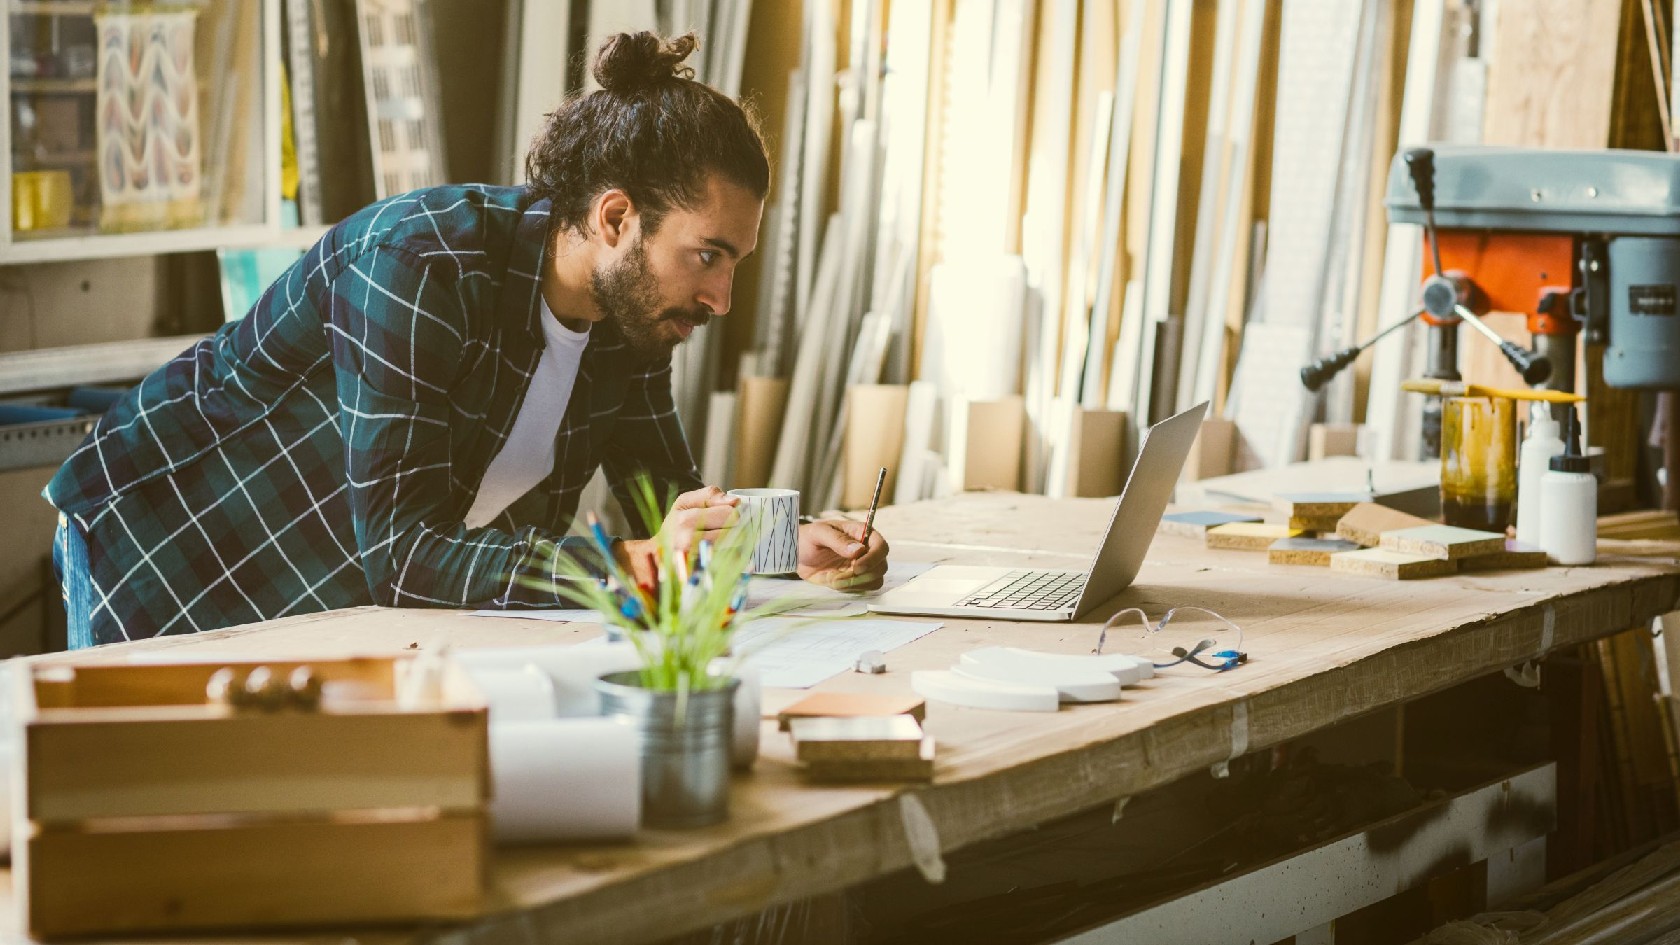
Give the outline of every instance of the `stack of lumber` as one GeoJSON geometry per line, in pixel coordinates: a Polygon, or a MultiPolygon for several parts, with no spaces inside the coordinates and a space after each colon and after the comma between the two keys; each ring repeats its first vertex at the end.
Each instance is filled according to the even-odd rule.
{"type": "Polygon", "coordinates": [[[1464,571],[1503,570],[1546,567],[1545,552],[1522,545],[1502,534],[1448,526],[1370,502],[1366,493],[1300,493],[1279,495],[1260,521],[1249,511],[1216,509],[1178,511],[1163,517],[1160,532],[1201,538],[1208,548],[1266,553],[1271,564],[1323,566],[1338,572],[1400,580],[1436,577],[1464,571]]]}
{"type": "Polygon", "coordinates": [[[1680,929],[1680,910],[1673,907],[1680,898],[1680,841],[1670,842],[1627,866],[1582,888],[1580,877],[1566,877],[1524,898],[1524,908],[1485,913],[1460,922],[1448,923],[1417,940],[1414,945],[1634,945],[1674,942],[1680,929]]]}

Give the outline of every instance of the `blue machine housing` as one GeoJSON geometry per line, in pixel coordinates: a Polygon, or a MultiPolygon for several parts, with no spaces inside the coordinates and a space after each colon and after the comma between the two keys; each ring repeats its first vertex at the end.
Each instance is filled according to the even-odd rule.
{"type": "MultiPolygon", "coordinates": [[[[1611,387],[1680,390],[1680,317],[1676,317],[1676,294],[1680,279],[1680,156],[1658,152],[1619,150],[1570,151],[1440,145],[1434,151],[1435,223],[1440,229],[1567,233],[1577,237],[1577,260],[1599,258],[1607,263],[1577,274],[1577,316],[1587,320],[1590,337],[1605,335],[1604,378],[1611,387]]],[[[1424,225],[1427,218],[1401,154],[1392,163],[1384,201],[1391,222],[1424,225]]]]}

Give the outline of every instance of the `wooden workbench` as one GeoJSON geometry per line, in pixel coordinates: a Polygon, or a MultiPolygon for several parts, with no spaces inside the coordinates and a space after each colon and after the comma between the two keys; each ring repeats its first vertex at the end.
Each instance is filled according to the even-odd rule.
{"type": "MultiPolygon", "coordinates": [[[[835,788],[804,786],[793,771],[790,746],[767,722],[762,755],[754,771],[735,780],[730,821],[719,827],[681,832],[644,831],[633,844],[498,849],[486,913],[465,929],[450,930],[450,942],[651,941],[876,877],[912,864],[905,826],[906,809],[925,808],[944,852],[1146,790],[1227,760],[1236,752],[1259,749],[1528,660],[1545,652],[1643,624],[1680,606],[1680,573],[1672,556],[1603,557],[1597,565],[1388,583],[1309,567],[1268,566],[1262,553],[1205,550],[1194,540],[1158,535],[1135,586],[1076,625],[944,620],[944,628],[888,655],[886,676],[844,674],[820,688],[909,692],[909,670],[946,668],[968,647],[998,643],[1069,652],[1090,651],[1102,620],[1123,606],[1141,606],[1154,618],[1181,603],[1210,608],[1242,626],[1250,663],[1226,674],[1182,667],[1167,670],[1112,704],[1066,707],[1054,714],[990,712],[929,703],[926,726],[940,746],[936,778],[928,785],[835,788]]],[[[892,542],[894,559],[1082,567],[1109,517],[1112,500],[1062,500],[1000,494],[972,495],[880,511],[876,524],[892,542]]],[[[388,653],[419,647],[580,641],[599,634],[597,627],[476,618],[453,612],[363,608],[95,650],[74,660],[118,659],[138,649],[269,657],[388,653]]],[[[362,942],[426,940],[429,931],[357,935],[362,942]]],[[[1109,649],[1125,649],[1136,635],[1110,637],[1109,649]]],[[[1195,637],[1214,625],[1205,619],[1187,625],[1195,637]]]]}

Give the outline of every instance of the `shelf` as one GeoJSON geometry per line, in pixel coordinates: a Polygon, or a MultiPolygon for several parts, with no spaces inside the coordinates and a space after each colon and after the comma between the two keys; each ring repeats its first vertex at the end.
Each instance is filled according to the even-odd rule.
{"type": "Polygon", "coordinates": [[[11,93],[15,95],[38,94],[78,94],[93,93],[97,91],[97,80],[93,78],[81,79],[12,77],[11,82],[11,93]]]}
{"type": "MultiPolygon", "coordinates": [[[[201,340],[205,335],[187,335],[71,346],[0,354],[0,395],[36,392],[73,387],[137,381],[201,340]]],[[[16,428],[0,427],[0,432],[16,428]]]]}
{"type": "Polygon", "coordinates": [[[305,251],[309,250],[331,228],[330,224],[329,225],[303,226],[280,230],[278,235],[264,244],[262,248],[294,248],[305,251]]]}
{"type": "Polygon", "coordinates": [[[62,464],[81,443],[97,422],[98,416],[86,416],[68,419],[0,426],[0,471],[40,467],[50,467],[62,464]]]}
{"type": "Polygon", "coordinates": [[[111,258],[184,252],[209,251],[221,248],[252,248],[276,245],[276,240],[282,232],[265,225],[251,225],[112,234],[85,231],[81,234],[28,239],[25,231],[14,235],[21,238],[8,245],[0,244],[0,265],[100,258],[111,258]]]}
{"type": "Polygon", "coordinates": [[[94,0],[14,0],[10,11],[12,15],[92,16],[96,4],[94,0]]]}
{"type": "Polygon", "coordinates": [[[26,171],[37,168],[54,168],[77,165],[92,165],[96,157],[95,149],[88,148],[72,151],[64,151],[41,155],[28,155],[17,160],[18,171],[26,171]]]}

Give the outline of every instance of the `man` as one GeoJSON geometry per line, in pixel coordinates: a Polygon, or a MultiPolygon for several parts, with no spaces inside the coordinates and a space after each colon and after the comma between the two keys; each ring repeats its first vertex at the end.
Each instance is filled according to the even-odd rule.
{"type": "MultiPolygon", "coordinates": [[[[696,46],[692,35],[668,42],[645,32],[608,39],[594,65],[602,90],[562,105],[531,149],[526,188],[445,185],[372,204],[335,227],[263,295],[251,312],[153,373],[111,410],[46,488],[61,516],[56,545],[73,646],[220,627],[351,605],[553,607],[570,603],[553,569],[555,548],[587,559],[588,543],[565,537],[582,489],[600,465],[628,510],[630,480],[646,474],[660,495],[681,492],[664,521],[665,537],[681,548],[731,525],[735,500],[701,484],[671,401],[670,350],[729,306],[735,266],[755,248],[769,172],[762,139],[740,105],[692,80],[682,61],[696,46]]],[[[800,528],[799,573],[833,586],[876,587],[884,574],[887,544],[857,523],[820,522],[800,528]]],[[[612,542],[619,564],[645,574],[652,538],[640,535],[612,542]]]]}

